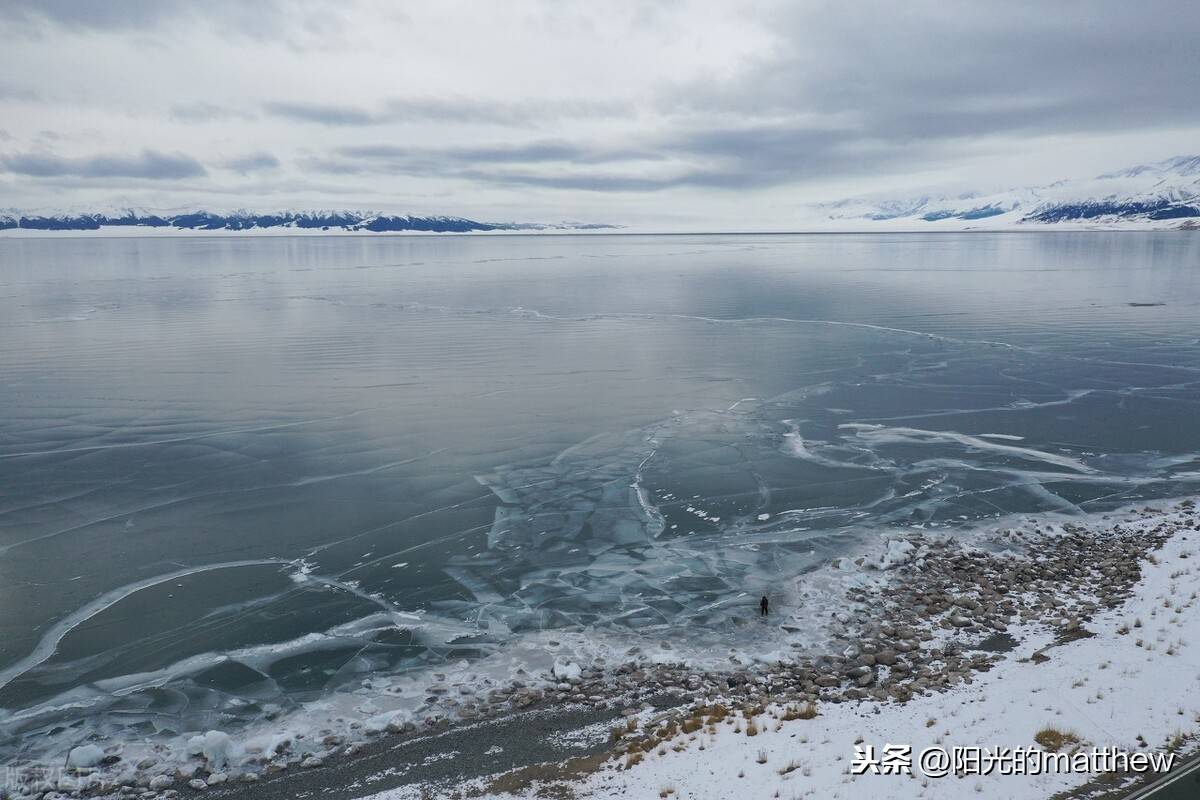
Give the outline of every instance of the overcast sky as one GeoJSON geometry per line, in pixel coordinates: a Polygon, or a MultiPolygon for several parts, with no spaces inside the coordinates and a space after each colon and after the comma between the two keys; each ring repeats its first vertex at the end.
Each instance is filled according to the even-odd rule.
{"type": "Polygon", "coordinates": [[[923,187],[994,189],[1093,174],[1200,149],[1200,11],[1193,0],[1174,2],[753,2],[506,0],[502,2],[285,0],[0,0],[0,207],[23,209],[131,205],[225,209],[342,208],[452,214],[490,220],[552,221],[570,219],[682,229],[785,226],[810,202],[923,187]]]}

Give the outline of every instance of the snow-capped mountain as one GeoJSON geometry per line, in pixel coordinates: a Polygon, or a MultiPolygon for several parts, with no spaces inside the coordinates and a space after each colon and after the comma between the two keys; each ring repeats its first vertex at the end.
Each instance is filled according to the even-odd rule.
{"type": "Polygon", "coordinates": [[[0,210],[0,231],[89,231],[135,229],[159,231],[318,232],[411,232],[444,233],[513,231],[567,231],[609,229],[617,226],[601,224],[564,222],[554,223],[483,222],[460,217],[398,215],[369,211],[329,210],[262,213],[247,211],[214,212],[205,210],[157,210],[134,208],[115,208],[95,211],[53,211],[23,212],[15,210],[0,210]]]}
{"type": "Polygon", "coordinates": [[[828,224],[915,229],[968,228],[994,228],[1048,224],[1070,224],[1099,227],[1200,228],[1200,156],[1177,156],[1157,163],[1134,166],[1084,180],[1065,180],[1043,186],[1012,189],[989,193],[971,192],[957,195],[923,194],[907,198],[859,197],[816,206],[814,214],[828,224]]]}

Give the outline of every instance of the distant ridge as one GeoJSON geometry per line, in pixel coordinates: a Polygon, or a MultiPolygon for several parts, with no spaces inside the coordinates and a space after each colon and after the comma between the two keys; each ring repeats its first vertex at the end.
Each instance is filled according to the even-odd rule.
{"type": "Polygon", "coordinates": [[[948,229],[1027,227],[1060,223],[1109,228],[1200,228],[1200,156],[1186,155],[1109,172],[1090,179],[1066,179],[1047,185],[992,192],[966,192],[954,196],[932,193],[901,197],[863,196],[815,206],[814,211],[828,223],[854,223],[860,230],[881,227],[948,229]]]}
{"type": "Polygon", "coordinates": [[[453,233],[515,231],[556,231],[616,229],[614,225],[570,222],[550,223],[486,222],[452,216],[416,216],[353,211],[283,211],[272,213],[241,211],[222,213],[200,210],[166,212],[131,208],[102,212],[57,212],[25,213],[13,210],[0,211],[0,230],[63,231],[93,231],[128,228],[191,231],[229,231],[248,232],[273,230],[320,231],[453,233]]]}

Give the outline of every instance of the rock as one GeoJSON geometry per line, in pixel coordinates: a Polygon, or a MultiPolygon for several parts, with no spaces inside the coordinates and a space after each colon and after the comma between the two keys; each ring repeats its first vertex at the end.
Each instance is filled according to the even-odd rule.
{"type": "Polygon", "coordinates": [[[158,792],[166,789],[173,785],[174,781],[172,777],[167,775],[157,775],[152,778],[149,783],[149,789],[158,792]]]}
{"type": "Polygon", "coordinates": [[[207,778],[206,782],[208,786],[214,786],[225,783],[228,779],[228,775],[223,772],[217,772],[212,774],[207,778]]]}
{"type": "Polygon", "coordinates": [[[301,767],[306,768],[317,768],[323,766],[323,760],[315,756],[310,756],[301,761],[301,767]]]}
{"type": "Polygon", "coordinates": [[[207,786],[206,782],[197,778],[189,781],[188,784],[193,790],[200,791],[205,790],[207,786]]]}

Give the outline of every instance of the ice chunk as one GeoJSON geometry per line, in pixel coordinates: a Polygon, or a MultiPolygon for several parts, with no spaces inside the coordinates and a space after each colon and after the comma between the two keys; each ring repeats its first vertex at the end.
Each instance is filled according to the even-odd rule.
{"type": "Polygon", "coordinates": [[[73,768],[82,769],[94,767],[100,763],[104,757],[104,752],[99,746],[91,744],[76,747],[71,750],[68,756],[67,765],[73,768]]]}
{"type": "Polygon", "coordinates": [[[391,729],[402,727],[408,716],[407,712],[403,710],[394,710],[377,714],[368,718],[364,723],[364,728],[368,733],[375,734],[379,734],[391,729]]]}
{"type": "Polygon", "coordinates": [[[893,539],[887,542],[887,550],[879,557],[878,568],[887,569],[907,563],[913,559],[916,548],[912,542],[905,539],[893,539]]]}
{"type": "Polygon", "coordinates": [[[232,757],[233,744],[230,736],[222,731],[210,730],[204,734],[195,736],[188,740],[188,754],[193,755],[201,755],[212,765],[229,764],[232,757]]]}
{"type": "Polygon", "coordinates": [[[566,681],[574,681],[580,679],[582,671],[579,665],[573,662],[567,661],[556,661],[552,671],[555,678],[566,681]]]}

